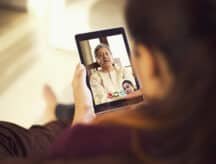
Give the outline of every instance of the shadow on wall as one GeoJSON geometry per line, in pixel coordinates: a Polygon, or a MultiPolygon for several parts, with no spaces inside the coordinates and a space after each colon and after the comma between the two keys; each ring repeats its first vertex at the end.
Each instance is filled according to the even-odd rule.
{"type": "Polygon", "coordinates": [[[92,6],[90,10],[89,17],[89,24],[92,30],[93,29],[97,29],[110,28],[122,26],[125,27],[124,14],[124,7],[126,0],[97,0],[92,6]]]}
{"type": "Polygon", "coordinates": [[[14,11],[12,10],[0,9],[0,43],[1,41],[0,48],[0,72],[1,76],[0,85],[0,95],[4,93],[11,85],[15,83],[16,80],[20,78],[20,76],[27,72],[31,68],[32,68],[37,61],[36,58],[38,55],[36,40],[35,26],[34,22],[32,22],[27,13],[14,11]]]}
{"type": "Polygon", "coordinates": [[[21,11],[27,11],[28,1],[29,0],[0,0],[0,8],[4,8],[16,10],[21,11]]]}

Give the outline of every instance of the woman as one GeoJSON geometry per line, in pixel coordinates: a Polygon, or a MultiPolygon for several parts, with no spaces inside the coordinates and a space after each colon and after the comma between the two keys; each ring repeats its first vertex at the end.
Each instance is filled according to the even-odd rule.
{"type": "Polygon", "coordinates": [[[126,110],[109,114],[95,118],[91,95],[86,84],[86,71],[82,65],[77,66],[73,83],[75,103],[75,112],[74,121],[71,128],[66,130],[55,142],[50,149],[50,158],[79,158],[86,159],[110,155],[115,156],[131,157],[147,164],[152,163],[180,164],[184,163],[205,164],[215,163],[215,145],[216,128],[215,121],[216,111],[214,110],[216,93],[216,55],[215,38],[216,40],[215,5],[214,1],[208,0],[165,0],[161,1],[157,0],[128,0],[126,15],[128,25],[135,42],[133,60],[133,64],[135,71],[143,90],[143,94],[150,104],[146,105],[142,104],[137,106],[135,110],[126,110]]]}
{"type": "Polygon", "coordinates": [[[127,5],[126,16],[129,29],[135,41],[134,47],[133,64],[135,71],[143,90],[143,94],[148,101],[149,105],[140,105],[134,110],[127,110],[116,113],[109,114],[102,117],[95,118],[91,95],[86,85],[85,76],[85,68],[81,65],[77,67],[73,83],[75,99],[75,119],[73,123],[73,128],[65,132],[55,143],[52,148],[51,157],[93,157],[105,155],[117,155],[132,156],[146,163],[193,163],[197,164],[202,163],[215,163],[215,145],[216,128],[215,121],[216,111],[214,110],[216,93],[216,55],[215,41],[216,39],[215,5],[214,1],[206,0],[166,0],[162,1],[156,0],[129,0],[127,5]],[[74,125],[77,123],[92,123],[89,125],[74,125]],[[76,88],[79,88],[79,92],[76,92],[76,88]]]}
{"type": "Polygon", "coordinates": [[[124,80],[122,83],[122,87],[124,90],[125,94],[128,94],[126,95],[133,93],[136,89],[133,84],[130,80],[124,80]]]}
{"type": "Polygon", "coordinates": [[[127,71],[125,68],[121,67],[114,63],[110,48],[105,44],[99,44],[95,49],[95,57],[97,62],[100,66],[100,68],[90,76],[90,84],[93,92],[94,98],[96,104],[106,103],[107,102],[112,101],[115,99],[113,95],[114,95],[114,93],[122,94],[123,90],[121,85],[123,81],[127,79],[128,80],[134,81],[134,78],[131,72],[127,71]]]}

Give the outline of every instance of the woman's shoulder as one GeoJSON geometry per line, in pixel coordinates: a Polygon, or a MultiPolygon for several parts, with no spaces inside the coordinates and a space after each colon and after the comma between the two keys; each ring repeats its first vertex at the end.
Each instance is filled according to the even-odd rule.
{"type": "Polygon", "coordinates": [[[115,64],[114,67],[116,70],[121,70],[125,68],[117,64],[115,64]]]}
{"type": "Polygon", "coordinates": [[[52,157],[81,156],[87,156],[91,155],[116,153],[126,150],[129,151],[130,146],[126,144],[129,143],[130,139],[130,129],[125,127],[110,126],[94,125],[75,125],[75,126],[71,128],[66,130],[55,142],[52,147],[50,152],[52,157]]]}
{"type": "Polygon", "coordinates": [[[102,75],[101,76],[102,72],[103,71],[98,70],[93,72],[92,72],[90,76],[90,79],[100,79],[102,75]]]}

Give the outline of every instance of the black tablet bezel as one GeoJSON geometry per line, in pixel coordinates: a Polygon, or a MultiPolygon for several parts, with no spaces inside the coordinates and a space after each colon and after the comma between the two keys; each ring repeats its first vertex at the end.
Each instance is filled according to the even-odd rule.
{"type": "MultiPolygon", "coordinates": [[[[81,49],[80,42],[86,40],[94,39],[96,38],[105,37],[122,34],[126,48],[128,56],[129,56],[130,62],[131,64],[131,55],[129,46],[124,28],[121,27],[117,28],[107,29],[103,30],[85,33],[82,33],[75,35],[76,44],[77,46],[80,58],[82,64],[85,64],[84,61],[83,55],[81,49]]],[[[110,102],[102,104],[96,105],[94,101],[93,99],[93,101],[95,109],[95,113],[98,113],[107,111],[112,110],[113,112],[113,109],[118,108],[122,106],[134,104],[139,102],[143,101],[143,97],[141,96],[131,99],[124,99],[110,102]]],[[[135,76],[136,85],[138,90],[140,87],[138,83],[137,79],[135,76]]],[[[87,84],[90,89],[91,91],[91,89],[88,78],[87,76],[87,84]]],[[[93,96],[92,90],[91,92],[92,96],[93,96]]]]}

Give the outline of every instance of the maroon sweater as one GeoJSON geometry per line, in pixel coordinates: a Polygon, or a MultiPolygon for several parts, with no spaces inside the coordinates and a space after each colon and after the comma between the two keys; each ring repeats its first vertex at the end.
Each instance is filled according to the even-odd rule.
{"type": "Polygon", "coordinates": [[[104,155],[128,155],[131,153],[131,149],[132,133],[131,129],[122,127],[110,127],[90,125],[77,125],[72,128],[66,129],[59,137],[50,148],[50,152],[49,157],[52,158],[56,158],[88,157],[92,157],[104,155]]]}
{"type": "Polygon", "coordinates": [[[53,142],[53,141],[64,129],[68,127],[68,125],[60,121],[54,121],[56,122],[51,122],[43,126],[33,126],[29,129],[26,129],[15,124],[10,123],[6,122],[0,122],[0,160],[2,159],[14,157],[39,157],[43,156],[47,154],[48,148],[53,142]]]}

